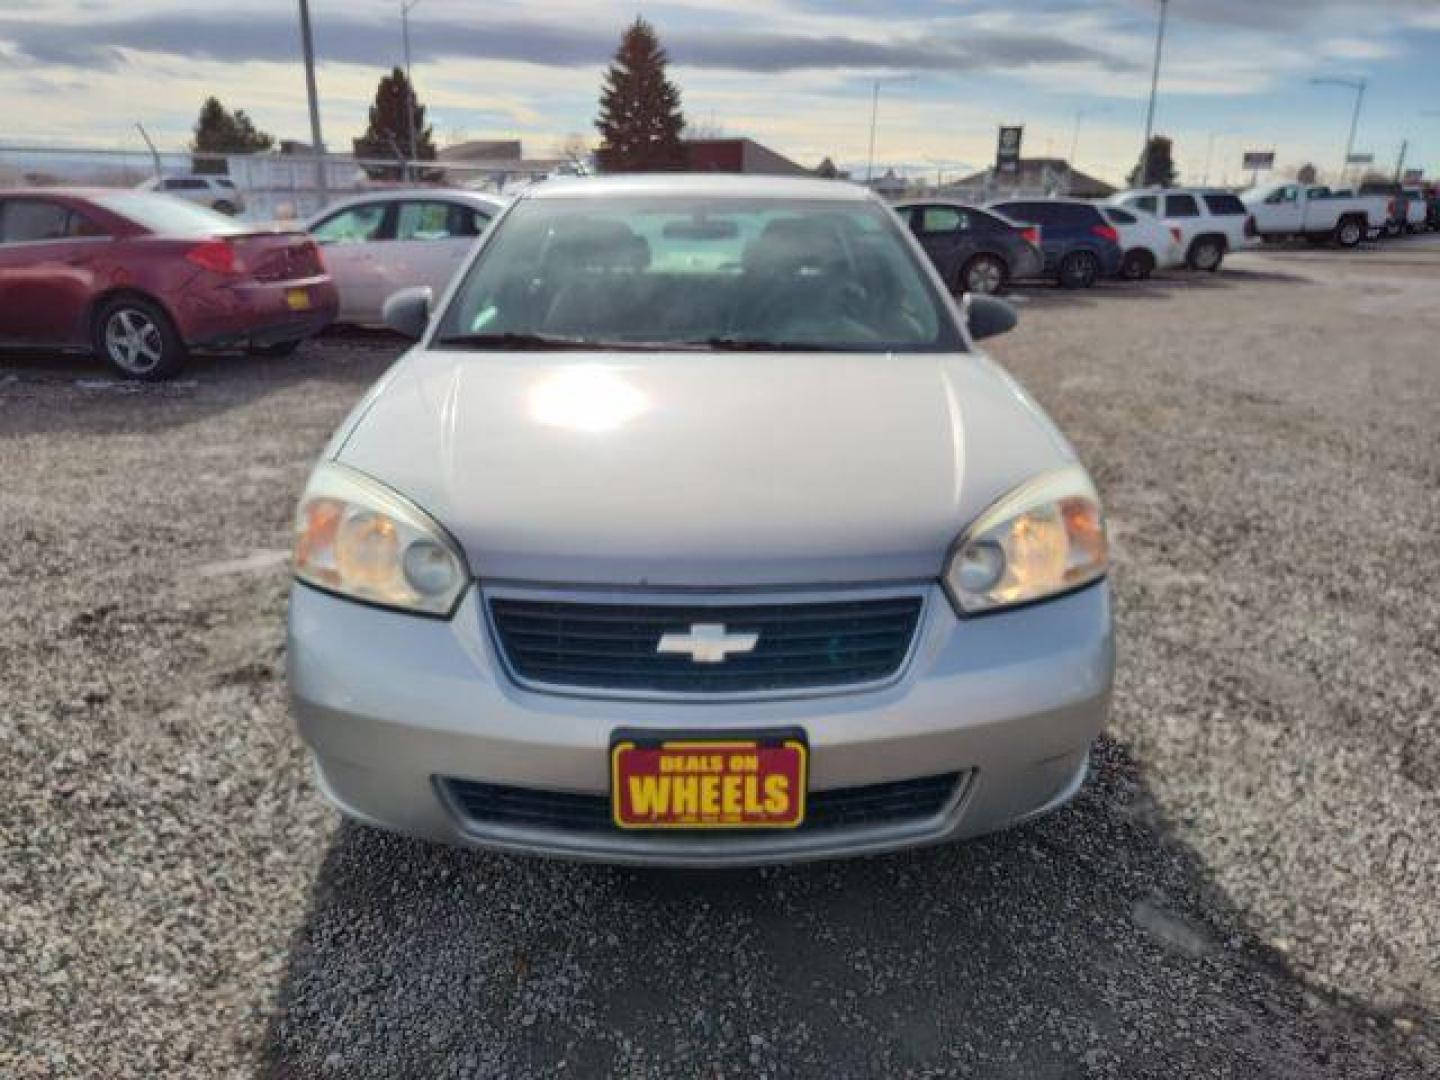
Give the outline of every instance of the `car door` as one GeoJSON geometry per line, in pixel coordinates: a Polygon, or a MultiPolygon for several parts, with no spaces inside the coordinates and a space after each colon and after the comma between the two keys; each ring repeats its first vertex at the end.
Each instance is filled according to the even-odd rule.
{"type": "Polygon", "coordinates": [[[394,232],[395,201],[375,200],[347,206],[317,220],[309,231],[323,250],[323,258],[340,296],[339,321],[375,323],[381,321],[381,308],[387,295],[387,281],[381,269],[385,248],[394,232]]]}
{"type": "Polygon", "coordinates": [[[1272,192],[1264,201],[1265,210],[1264,216],[1267,232],[1301,232],[1304,226],[1303,213],[1299,198],[1300,190],[1297,185],[1285,185],[1272,192]]]}
{"type": "Polygon", "coordinates": [[[1180,193],[1165,196],[1162,217],[1167,224],[1180,229],[1182,247],[1188,249],[1190,243],[1203,229],[1204,222],[1197,198],[1193,195],[1180,193]]]}
{"type": "Polygon", "coordinates": [[[910,228],[942,277],[952,284],[959,270],[973,253],[975,237],[970,228],[969,216],[963,209],[947,205],[914,205],[909,212],[910,228]]]}
{"type": "Polygon", "coordinates": [[[385,247],[377,269],[388,295],[410,286],[429,286],[438,298],[445,290],[490,219],[483,211],[466,203],[441,199],[408,199],[397,203],[394,237],[385,247]]]}
{"type": "Polygon", "coordinates": [[[27,196],[0,198],[0,344],[66,345],[81,344],[86,338],[85,318],[96,289],[97,263],[112,241],[100,226],[80,210],[58,200],[27,196]]]}

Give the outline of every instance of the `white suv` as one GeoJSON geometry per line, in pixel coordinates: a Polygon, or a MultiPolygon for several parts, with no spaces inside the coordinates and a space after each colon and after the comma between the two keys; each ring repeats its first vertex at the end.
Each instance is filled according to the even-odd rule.
{"type": "Polygon", "coordinates": [[[150,179],[137,186],[141,190],[162,192],[231,216],[241,213],[245,208],[244,198],[229,177],[198,175],[172,175],[150,179]]]}
{"type": "Polygon", "coordinates": [[[1144,189],[1118,193],[1107,201],[1112,204],[1148,212],[1157,216],[1169,226],[1179,229],[1179,239],[1186,263],[1191,269],[1213,272],[1219,269],[1227,252],[1244,248],[1251,243],[1247,226],[1248,212],[1239,197],[1231,193],[1197,189],[1144,189]]]}

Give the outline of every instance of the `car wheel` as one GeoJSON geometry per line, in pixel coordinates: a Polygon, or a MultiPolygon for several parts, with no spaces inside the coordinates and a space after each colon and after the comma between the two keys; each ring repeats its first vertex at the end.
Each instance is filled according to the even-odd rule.
{"type": "Polygon", "coordinates": [[[212,209],[228,216],[234,216],[237,212],[235,205],[227,200],[219,200],[212,205],[212,209]]]}
{"type": "Polygon", "coordinates": [[[1338,223],[1335,236],[1337,242],[1341,247],[1352,248],[1358,246],[1364,235],[1364,229],[1359,221],[1354,218],[1346,218],[1338,223]]]}
{"type": "Polygon", "coordinates": [[[254,356],[282,358],[293,355],[303,343],[303,339],[295,339],[264,345],[251,345],[247,351],[254,356]]]}
{"type": "Polygon", "coordinates": [[[1121,276],[1128,280],[1143,280],[1148,278],[1153,274],[1155,267],[1155,258],[1149,251],[1142,249],[1133,249],[1125,254],[1121,266],[1121,276]]]}
{"type": "Polygon", "coordinates": [[[1220,269],[1224,256],[1224,247],[1217,239],[1206,237],[1198,239],[1192,246],[1186,261],[1191,269],[1204,272],[1215,272],[1220,269]]]}
{"type": "Polygon", "coordinates": [[[1065,256],[1061,261],[1058,268],[1058,282],[1062,288],[1071,289],[1089,288],[1093,285],[1099,273],[1099,259],[1090,251],[1075,251],[1065,256]]]}
{"type": "Polygon", "coordinates": [[[94,351],[127,377],[147,381],[157,381],[172,377],[183,365],[187,356],[186,348],[168,316],[156,303],[137,297],[119,297],[106,302],[96,313],[93,329],[94,351]]]}
{"type": "Polygon", "coordinates": [[[959,278],[960,292],[987,295],[999,294],[1005,288],[1008,278],[1008,269],[1005,263],[995,255],[981,254],[969,260],[962,269],[959,278]]]}
{"type": "Polygon", "coordinates": [[[1384,235],[1388,238],[1394,238],[1399,236],[1402,230],[1402,226],[1395,222],[1391,221],[1386,223],[1384,230],[1384,235]]]}

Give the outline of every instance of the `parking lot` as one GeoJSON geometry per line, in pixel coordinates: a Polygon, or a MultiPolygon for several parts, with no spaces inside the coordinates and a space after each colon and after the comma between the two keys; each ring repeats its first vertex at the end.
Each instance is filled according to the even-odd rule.
{"type": "Polygon", "coordinates": [[[637,872],[453,851],[342,824],[320,799],[285,711],[283,634],[290,516],[309,467],[335,425],[401,348],[387,336],[327,335],[288,359],[201,357],[177,383],[119,384],[98,362],[72,357],[0,357],[0,547],[5,615],[0,621],[0,903],[0,1074],[7,1076],[551,1076],[1416,1077],[1440,1074],[1440,679],[1440,245],[1432,237],[1344,252],[1303,248],[1234,256],[1219,275],[1179,274],[1079,293],[1022,289],[1022,327],[993,348],[1067,431],[1100,485],[1111,514],[1121,655],[1112,728],[1081,798],[1053,817],[978,842],[881,858],[750,872],[637,872]]]}

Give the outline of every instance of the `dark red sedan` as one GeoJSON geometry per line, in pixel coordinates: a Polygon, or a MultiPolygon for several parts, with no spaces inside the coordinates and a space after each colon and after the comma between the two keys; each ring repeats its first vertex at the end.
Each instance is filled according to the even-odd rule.
{"type": "Polygon", "coordinates": [[[242,347],[268,355],[286,355],[334,319],[339,298],[318,249],[305,233],[256,228],[171,197],[128,190],[41,189],[0,192],[0,346],[90,348],[129,377],[150,380],[166,378],[180,369],[192,347],[242,347]]]}

